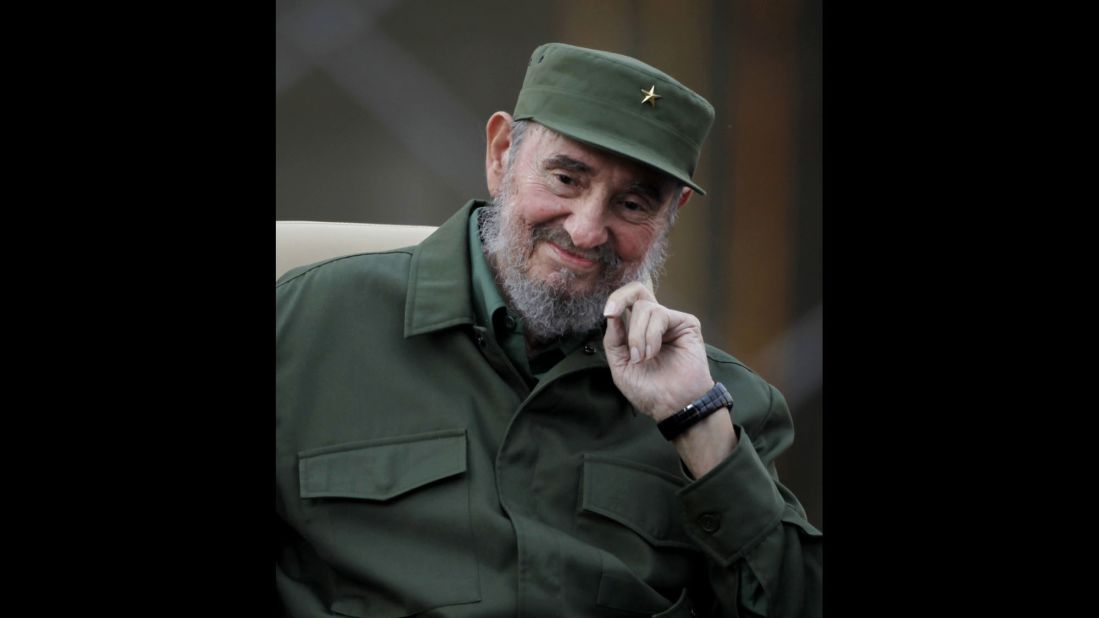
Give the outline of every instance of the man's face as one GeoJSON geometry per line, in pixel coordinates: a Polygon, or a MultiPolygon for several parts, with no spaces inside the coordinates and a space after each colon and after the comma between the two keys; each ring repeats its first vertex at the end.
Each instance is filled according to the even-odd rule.
{"type": "Polygon", "coordinates": [[[653,276],[663,263],[663,249],[670,226],[669,209],[678,208],[676,184],[663,175],[637,163],[574,141],[532,124],[517,152],[513,151],[495,198],[498,222],[486,226],[485,245],[511,304],[523,315],[529,331],[539,339],[597,327],[607,295],[623,284],[653,276]]]}

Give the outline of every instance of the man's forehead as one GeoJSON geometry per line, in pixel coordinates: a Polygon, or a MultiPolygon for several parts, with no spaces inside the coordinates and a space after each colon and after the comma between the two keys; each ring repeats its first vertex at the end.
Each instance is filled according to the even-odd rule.
{"type": "Polygon", "coordinates": [[[580,142],[539,125],[535,125],[538,129],[538,139],[534,141],[532,152],[537,159],[536,165],[558,165],[577,171],[597,175],[619,170],[634,181],[648,184],[662,193],[670,188],[675,181],[668,175],[652,167],[610,151],[580,142]]]}

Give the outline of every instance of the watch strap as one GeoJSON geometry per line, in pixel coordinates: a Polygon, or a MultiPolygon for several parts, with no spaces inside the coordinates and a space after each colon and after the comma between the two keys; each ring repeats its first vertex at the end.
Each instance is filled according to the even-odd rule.
{"type": "Polygon", "coordinates": [[[665,439],[672,440],[697,423],[716,411],[724,407],[733,408],[734,402],[730,393],[720,382],[716,382],[714,386],[701,397],[669,417],[659,422],[658,427],[665,439]]]}

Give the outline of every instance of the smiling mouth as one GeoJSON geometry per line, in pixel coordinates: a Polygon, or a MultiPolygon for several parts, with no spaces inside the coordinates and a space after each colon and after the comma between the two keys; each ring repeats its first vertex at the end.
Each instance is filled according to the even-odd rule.
{"type": "Polygon", "coordinates": [[[571,252],[548,240],[546,244],[552,249],[558,260],[573,269],[587,271],[595,268],[600,263],[596,260],[592,259],[571,252]]]}

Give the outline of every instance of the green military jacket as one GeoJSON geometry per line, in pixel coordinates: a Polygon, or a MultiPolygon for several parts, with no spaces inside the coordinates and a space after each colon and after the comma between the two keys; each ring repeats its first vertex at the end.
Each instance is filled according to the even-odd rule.
{"type": "Polygon", "coordinates": [[[730,355],[708,345],[711,374],[734,395],[733,420],[741,439],[730,457],[702,478],[692,479],[650,418],[637,413],[614,387],[598,333],[552,368],[531,389],[476,318],[471,299],[468,218],[479,202],[471,202],[417,247],[342,257],[290,271],[276,283],[276,577],[279,612],[292,616],[400,617],[417,615],[457,617],[688,616],[820,616],[821,543],[795,496],[779,483],[773,461],[793,440],[791,417],[780,393],[730,355]]]}

